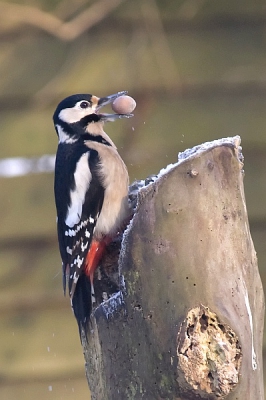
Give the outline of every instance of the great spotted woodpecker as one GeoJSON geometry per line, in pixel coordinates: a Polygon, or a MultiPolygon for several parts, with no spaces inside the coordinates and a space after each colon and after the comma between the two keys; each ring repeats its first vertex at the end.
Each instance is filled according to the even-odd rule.
{"type": "Polygon", "coordinates": [[[56,157],[54,189],[57,214],[57,226],[59,245],[63,269],[63,284],[65,292],[67,284],[74,314],[77,320],[80,332],[83,327],[86,332],[92,309],[93,295],[93,277],[105,247],[117,233],[129,215],[128,196],[128,174],[127,169],[119,154],[115,145],[103,129],[104,122],[132,116],[132,114],[107,114],[99,113],[100,108],[127,92],[120,92],[113,95],[101,98],[88,94],[78,94],[68,97],[58,104],[53,117],[55,127],[59,141],[56,157]]]}

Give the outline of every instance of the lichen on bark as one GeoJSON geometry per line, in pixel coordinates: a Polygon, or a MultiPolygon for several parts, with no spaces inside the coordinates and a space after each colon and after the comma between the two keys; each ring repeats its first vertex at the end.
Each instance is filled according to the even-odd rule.
{"type": "Polygon", "coordinates": [[[177,336],[177,356],[178,360],[177,373],[179,386],[184,392],[189,394],[193,389],[193,394],[198,393],[202,398],[211,399],[224,398],[235,388],[239,381],[240,368],[242,359],[241,345],[236,334],[229,325],[222,323],[216,313],[212,312],[208,307],[202,305],[189,310],[185,320],[183,322],[177,336]]]}

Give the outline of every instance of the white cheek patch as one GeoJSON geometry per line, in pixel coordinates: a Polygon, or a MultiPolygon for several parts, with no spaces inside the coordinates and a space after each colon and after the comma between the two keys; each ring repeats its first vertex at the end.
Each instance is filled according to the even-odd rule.
{"type": "Polygon", "coordinates": [[[77,110],[74,108],[66,108],[62,110],[61,110],[58,116],[61,121],[68,123],[73,123],[80,119],[78,115],[77,110]]]}
{"type": "MultiPolygon", "coordinates": [[[[81,157],[77,164],[75,173],[74,174],[75,185],[75,189],[70,192],[70,205],[68,208],[67,216],[65,221],[66,225],[72,228],[79,223],[82,213],[82,208],[85,200],[85,196],[90,184],[91,178],[91,173],[89,168],[88,161],[89,154],[85,152],[81,157]]],[[[80,226],[79,230],[68,230],[68,236],[74,236],[81,228],[80,226]]]]}
{"type": "Polygon", "coordinates": [[[79,121],[84,117],[93,113],[95,113],[96,108],[97,104],[95,104],[91,107],[85,108],[81,108],[80,106],[80,102],[78,102],[74,107],[68,108],[61,110],[58,116],[60,120],[66,123],[70,124],[75,123],[79,121]]]}

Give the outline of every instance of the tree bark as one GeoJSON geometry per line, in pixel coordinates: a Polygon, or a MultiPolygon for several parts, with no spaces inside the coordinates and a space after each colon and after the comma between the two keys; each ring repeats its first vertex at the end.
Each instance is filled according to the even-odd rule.
{"type": "Polygon", "coordinates": [[[150,399],[204,399],[263,400],[262,342],[264,310],[264,296],[257,265],[257,260],[249,228],[243,185],[242,157],[239,136],[209,143],[180,154],[178,163],[168,167],[151,183],[139,190],[137,206],[133,218],[124,234],[119,261],[120,290],[96,308],[92,320],[88,343],[82,339],[86,364],[86,372],[93,399],[101,400],[150,399]]]}

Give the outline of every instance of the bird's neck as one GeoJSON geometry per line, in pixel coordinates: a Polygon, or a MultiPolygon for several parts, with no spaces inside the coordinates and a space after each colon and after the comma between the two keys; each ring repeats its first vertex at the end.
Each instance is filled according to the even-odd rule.
{"type": "Polygon", "coordinates": [[[56,125],[59,138],[59,142],[63,143],[69,143],[78,142],[83,143],[87,141],[90,141],[99,143],[116,148],[115,144],[113,142],[108,135],[104,132],[103,127],[104,123],[101,121],[94,118],[95,116],[98,117],[97,114],[92,114],[86,117],[88,121],[88,117],[92,117],[92,121],[88,122],[86,126],[85,123],[85,118],[78,122],[73,124],[68,124],[64,122],[60,121],[60,124],[56,125]]]}

